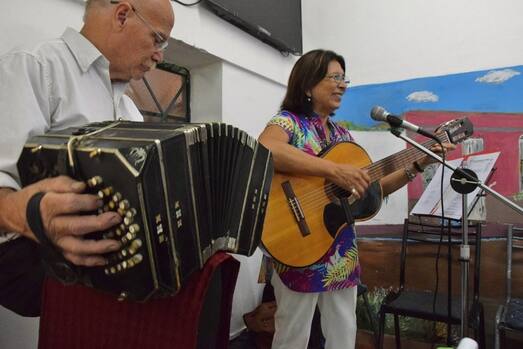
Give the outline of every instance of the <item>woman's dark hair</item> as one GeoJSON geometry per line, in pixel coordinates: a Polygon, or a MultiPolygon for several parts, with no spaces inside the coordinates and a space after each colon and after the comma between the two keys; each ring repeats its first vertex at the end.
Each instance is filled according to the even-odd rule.
{"type": "Polygon", "coordinates": [[[318,49],[308,52],[298,59],[291,72],[288,83],[286,95],[281,105],[281,109],[290,111],[297,114],[303,114],[308,115],[312,114],[312,103],[307,98],[306,92],[310,90],[320,82],[326,75],[328,70],[328,66],[331,61],[337,61],[345,72],[345,62],[343,57],[330,50],[324,50],[318,49]]]}

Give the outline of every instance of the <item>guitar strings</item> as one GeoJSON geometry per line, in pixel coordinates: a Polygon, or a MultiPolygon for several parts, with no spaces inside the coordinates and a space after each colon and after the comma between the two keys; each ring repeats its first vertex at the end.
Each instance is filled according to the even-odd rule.
{"type": "MultiPolygon", "coordinates": [[[[327,183],[324,188],[322,188],[312,190],[308,193],[303,195],[298,198],[300,204],[304,209],[311,210],[319,209],[327,203],[332,201],[332,197],[347,197],[348,191],[333,183],[327,183]]],[[[404,158],[408,159],[409,157],[404,158]]]]}
{"type": "MultiPolygon", "coordinates": [[[[329,197],[336,196],[347,197],[348,191],[341,187],[333,183],[327,183],[324,188],[319,188],[301,196],[300,201],[304,207],[312,207],[314,208],[323,206],[324,203],[317,199],[327,196],[326,202],[330,201],[329,197]],[[309,206],[309,202],[318,202],[318,205],[309,206]]],[[[403,160],[413,161],[417,157],[407,156],[403,156],[405,157],[395,159],[398,163],[403,160]]],[[[371,170],[369,173],[372,178],[376,178],[372,175],[382,171],[378,169],[379,170],[371,170]]],[[[374,182],[374,180],[371,181],[374,182]]]]}
{"type": "MultiPolygon", "coordinates": [[[[380,167],[384,167],[388,165],[394,166],[398,163],[407,163],[414,160],[418,158],[420,154],[411,154],[414,152],[410,151],[398,156],[394,157],[394,159],[388,159],[386,158],[370,165],[366,167],[369,171],[369,174],[371,178],[371,182],[375,181],[379,176],[375,176],[379,173],[383,172],[380,167]]],[[[339,194],[348,191],[344,189],[333,183],[329,183],[325,185],[325,189],[321,188],[315,189],[305,194],[301,195],[300,201],[306,201],[313,197],[314,199],[320,195],[316,194],[325,192],[327,195],[337,193],[335,194],[339,194]]],[[[408,150],[414,149],[415,148],[410,148],[408,150]]]]}
{"type": "MultiPolygon", "coordinates": [[[[333,183],[328,183],[323,187],[309,191],[309,192],[302,195],[298,198],[301,206],[314,209],[324,206],[324,202],[318,199],[331,196],[347,196],[347,190],[333,183]],[[317,203],[312,205],[309,205],[310,202],[317,203]]],[[[398,156],[393,159],[390,159],[384,162],[387,165],[393,165],[401,162],[401,164],[411,162],[420,159],[419,154],[409,152],[409,153],[398,156]]],[[[378,173],[382,172],[382,170],[373,165],[378,164],[375,163],[368,166],[370,176],[374,182],[378,173]]],[[[332,200],[326,199],[327,202],[332,200]]]]}
{"type": "MultiPolygon", "coordinates": [[[[383,175],[383,167],[398,167],[395,171],[400,170],[399,162],[401,165],[421,159],[424,153],[415,148],[408,148],[400,155],[396,154],[385,158],[369,165],[363,169],[368,169],[369,176],[371,177],[371,183],[380,178],[379,174],[383,175]]],[[[299,200],[300,204],[303,208],[314,209],[324,206],[324,203],[319,198],[325,197],[342,195],[347,193],[347,190],[333,183],[329,183],[324,186],[326,187],[312,190],[309,192],[300,196],[299,200]],[[309,202],[317,202],[317,204],[310,205],[309,202]]],[[[424,143],[422,146],[429,147],[436,143],[433,139],[424,143]]],[[[445,137],[437,137],[442,141],[446,141],[445,137]]]]}

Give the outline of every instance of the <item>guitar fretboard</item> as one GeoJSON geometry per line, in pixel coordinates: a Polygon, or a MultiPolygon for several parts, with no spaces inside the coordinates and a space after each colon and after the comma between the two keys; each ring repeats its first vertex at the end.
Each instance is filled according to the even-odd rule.
{"type": "MultiPolygon", "coordinates": [[[[415,161],[421,160],[426,154],[414,147],[411,147],[404,150],[384,158],[369,165],[364,169],[367,169],[372,182],[376,181],[390,174],[411,164],[415,161]]],[[[426,148],[428,148],[437,143],[435,140],[430,140],[421,144],[426,148]]],[[[441,142],[448,142],[446,134],[442,133],[441,135],[436,135],[441,142]]]]}

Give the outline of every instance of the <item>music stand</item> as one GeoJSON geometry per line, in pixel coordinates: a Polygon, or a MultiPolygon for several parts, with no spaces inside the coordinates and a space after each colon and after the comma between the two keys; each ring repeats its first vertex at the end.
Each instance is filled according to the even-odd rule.
{"type": "MultiPolygon", "coordinates": [[[[453,174],[457,172],[456,179],[460,182],[464,182],[467,188],[470,186],[474,185],[474,189],[472,191],[479,187],[485,192],[489,193],[496,199],[523,215],[523,208],[512,202],[491,188],[487,186],[475,176],[468,173],[449,164],[436,154],[412,139],[402,134],[401,129],[397,128],[391,128],[390,132],[397,137],[403,140],[422,152],[426,154],[444,166],[452,170],[453,174]]],[[[462,310],[461,327],[461,338],[465,337],[464,334],[464,325],[467,324],[467,316],[462,316],[468,305],[463,300],[463,296],[467,290],[462,289],[467,286],[468,279],[468,259],[466,263],[467,271],[466,275],[462,275],[462,286],[461,292],[462,296],[462,302],[461,306],[462,310]],[[463,280],[466,277],[465,283],[463,280]]],[[[462,226],[464,235],[467,234],[467,247],[468,245],[468,225],[463,222],[462,226]]],[[[468,213],[465,205],[464,214],[461,217],[466,219],[468,213]]],[[[465,247],[462,253],[470,255],[470,253],[465,247]]],[[[466,197],[467,194],[463,194],[465,204],[467,200],[466,197]]]]}

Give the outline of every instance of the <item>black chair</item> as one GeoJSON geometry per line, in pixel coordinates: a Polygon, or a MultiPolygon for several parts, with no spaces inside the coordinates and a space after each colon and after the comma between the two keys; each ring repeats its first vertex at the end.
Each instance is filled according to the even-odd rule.
{"type": "MultiPolygon", "coordinates": [[[[447,323],[447,345],[452,345],[451,326],[461,324],[461,296],[452,294],[452,266],[454,262],[452,258],[452,247],[461,244],[461,227],[455,225],[460,222],[447,218],[435,220],[414,218],[405,220],[402,241],[400,261],[400,272],[399,289],[388,294],[382,303],[379,313],[379,348],[383,348],[383,341],[386,315],[391,313],[394,317],[394,321],[396,348],[401,348],[399,316],[412,317],[432,321],[447,323]],[[414,250],[412,245],[421,246],[431,246],[440,254],[445,247],[447,267],[445,272],[439,271],[445,278],[447,282],[447,291],[434,294],[434,290],[429,291],[412,289],[406,285],[407,256],[414,257],[414,253],[418,253],[417,257],[429,258],[435,262],[429,254],[420,255],[420,249],[414,250]],[[444,234],[440,234],[443,226],[444,234]]],[[[480,255],[481,247],[481,224],[469,225],[470,236],[475,235],[474,280],[473,294],[469,315],[469,325],[474,328],[475,338],[477,338],[481,349],[485,346],[484,331],[484,316],[483,307],[479,300],[480,255]]],[[[430,278],[436,275],[435,270],[431,268],[423,277],[430,278]]]]}
{"type": "Polygon", "coordinates": [[[505,344],[506,335],[510,334],[515,336],[522,337],[523,333],[523,298],[512,298],[512,264],[515,259],[513,254],[517,254],[517,249],[523,249],[523,228],[519,228],[509,225],[507,235],[507,250],[506,273],[506,298],[504,304],[499,306],[496,314],[495,327],[495,349],[508,347],[505,344]]]}

